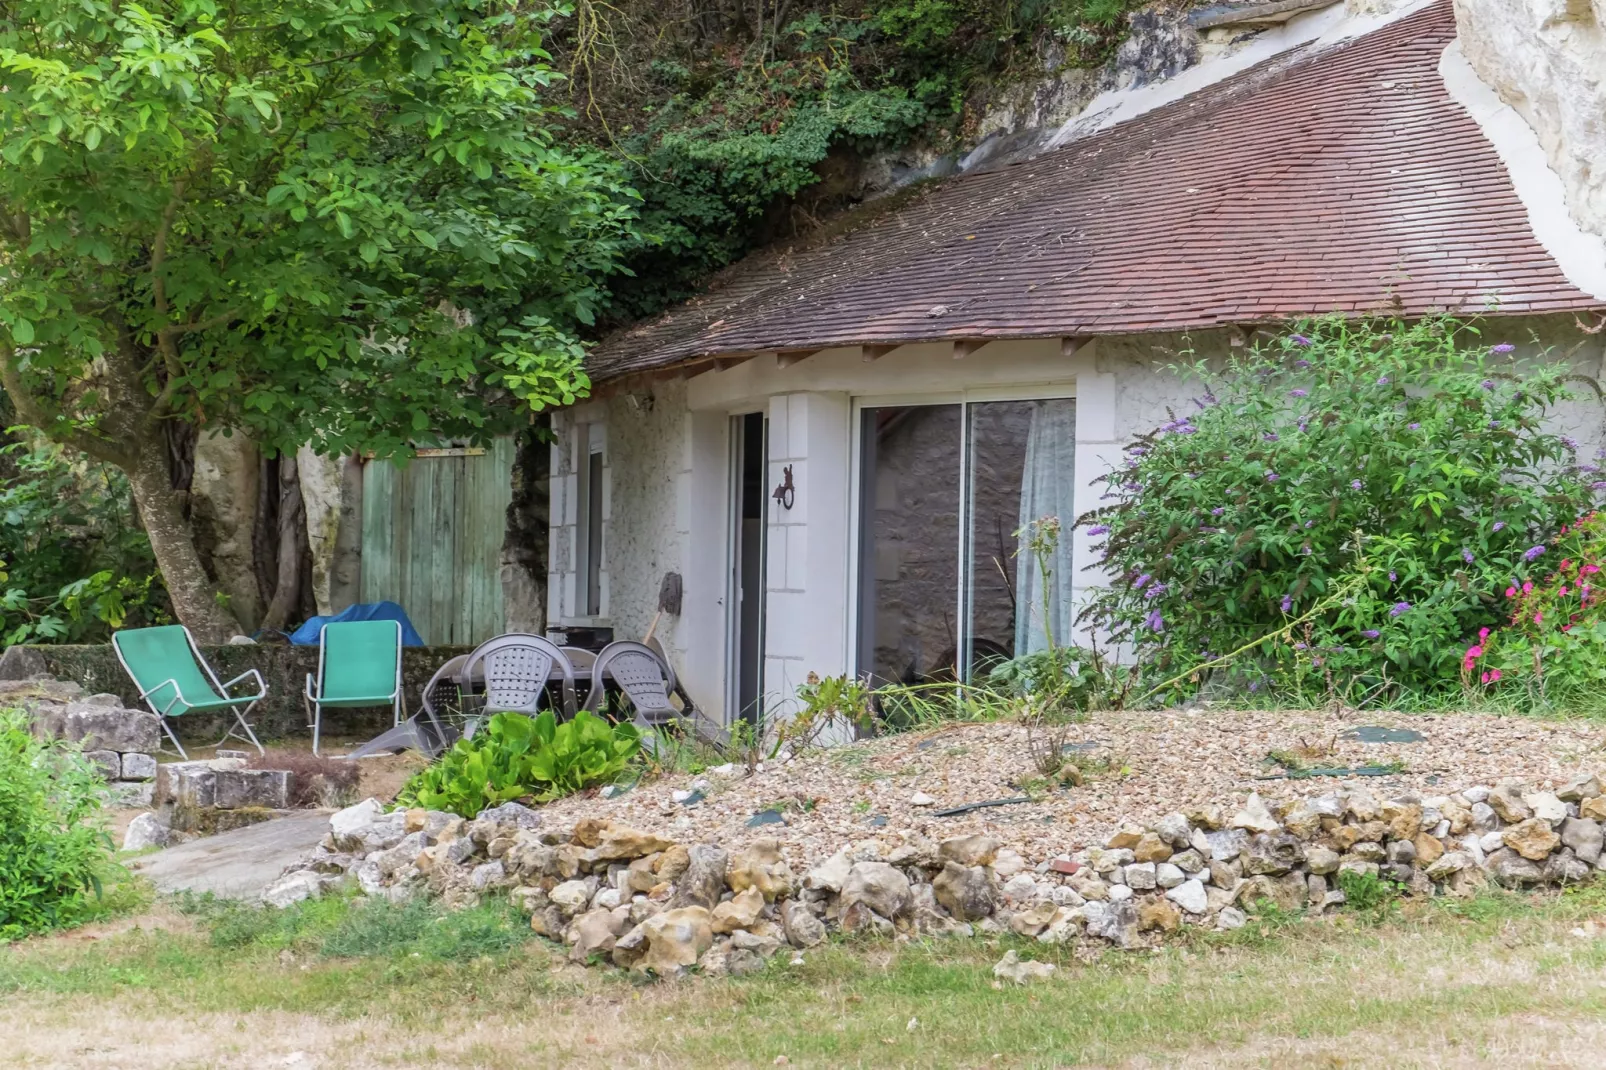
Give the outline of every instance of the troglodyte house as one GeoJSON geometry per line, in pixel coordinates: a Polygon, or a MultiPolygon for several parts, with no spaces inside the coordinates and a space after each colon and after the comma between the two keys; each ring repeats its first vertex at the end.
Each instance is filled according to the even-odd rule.
{"type": "MultiPolygon", "coordinates": [[[[1447,0],[1367,16],[1305,0],[1294,15],[1164,82],[1104,94],[1025,158],[993,157],[952,177],[859,210],[812,242],[753,256],[714,280],[703,295],[604,342],[590,357],[596,395],[553,419],[548,628],[610,627],[617,638],[641,638],[655,614],[664,572],[685,578],[682,611],[655,628],[694,699],[716,717],[783,705],[810,672],[914,681],[1029,650],[1043,615],[1065,636],[1077,603],[1100,578],[1084,534],[1062,540],[1047,604],[1017,549],[1016,529],[1039,516],[1075,517],[1095,502],[1095,484],[1133,435],[1159,426],[1193,391],[1163,365],[1185,350],[1202,357],[1243,345],[1257,328],[1319,313],[1478,314],[1527,352],[1559,346],[1588,375],[1600,373],[1606,265],[1601,239],[1578,228],[1535,134],[1470,68],[1447,0]]],[[[1600,412],[1561,414],[1586,444],[1600,443],[1600,412]]]]}

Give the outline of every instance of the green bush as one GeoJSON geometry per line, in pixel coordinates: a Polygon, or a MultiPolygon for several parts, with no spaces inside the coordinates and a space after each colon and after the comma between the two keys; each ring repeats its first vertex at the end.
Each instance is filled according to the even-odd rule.
{"type": "Polygon", "coordinates": [[[1563,363],[1513,368],[1510,344],[1486,345],[1473,327],[1442,318],[1414,324],[1330,321],[1313,322],[1213,369],[1202,364],[1186,369],[1208,385],[1193,410],[1134,442],[1107,481],[1115,503],[1078,520],[1101,544],[1113,581],[1083,615],[1127,641],[1162,675],[1184,673],[1270,634],[1277,636],[1221,671],[1253,689],[1301,685],[1444,688],[1455,683],[1467,638],[1502,619],[1501,590],[1524,581],[1559,528],[1582,512],[1592,496],[1590,466],[1578,464],[1575,442],[1542,429],[1544,414],[1568,396],[1563,363]]]}
{"type": "Polygon", "coordinates": [[[112,845],[100,819],[103,783],[94,769],[76,750],[57,742],[40,741],[31,734],[29,718],[18,710],[0,710],[0,942],[69,925],[84,919],[93,910],[92,894],[99,895],[100,879],[109,864],[112,845]]]}
{"type": "Polygon", "coordinates": [[[439,760],[410,779],[398,797],[398,804],[453,812],[468,818],[502,803],[529,798],[539,802],[561,797],[592,785],[616,779],[640,753],[641,739],[636,727],[627,723],[614,725],[584,710],[560,725],[549,710],[533,718],[509,712],[495,714],[471,739],[461,740],[439,760]]]}

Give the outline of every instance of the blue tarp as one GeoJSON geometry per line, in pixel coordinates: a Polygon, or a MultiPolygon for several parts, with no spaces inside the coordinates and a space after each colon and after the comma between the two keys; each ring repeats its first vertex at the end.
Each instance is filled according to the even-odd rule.
{"type": "Polygon", "coordinates": [[[288,637],[293,645],[319,645],[321,629],[326,623],[375,620],[395,620],[401,622],[403,645],[421,647],[426,645],[400,605],[390,601],[353,605],[333,616],[313,616],[288,637]]]}

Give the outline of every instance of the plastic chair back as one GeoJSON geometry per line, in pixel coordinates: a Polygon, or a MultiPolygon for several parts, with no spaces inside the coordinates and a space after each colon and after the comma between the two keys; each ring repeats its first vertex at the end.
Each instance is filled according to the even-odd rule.
{"type": "Polygon", "coordinates": [[[319,694],[324,705],[386,704],[393,701],[399,685],[402,633],[400,623],[394,620],[328,622],[321,631],[320,684],[319,694]]]}
{"type": "Polygon", "coordinates": [[[572,714],[574,707],[574,670],[567,657],[560,648],[544,637],[515,633],[494,638],[482,644],[470,654],[459,678],[471,680],[478,674],[482,674],[483,713],[515,712],[535,715],[545,703],[546,691],[555,671],[562,676],[564,714],[572,714]]]}
{"type": "Polygon", "coordinates": [[[181,624],[117,631],[113,636],[113,644],[120,660],[153,710],[167,716],[181,716],[195,705],[223,702],[220,689],[201,659],[186,628],[181,624]]]}
{"type": "Polygon", "coordinates": [[[610,678],[630,700],[639,716],[650,722],[672,719],[679,714],[668,698],[676,686],[676,678],[672,667],[665,658],[643,643],[628,641],[616,641],[605,646],[598,654],[591,672],[591,689],[584,707],[594,712],[604,693],[604,677],[610,678]]]}

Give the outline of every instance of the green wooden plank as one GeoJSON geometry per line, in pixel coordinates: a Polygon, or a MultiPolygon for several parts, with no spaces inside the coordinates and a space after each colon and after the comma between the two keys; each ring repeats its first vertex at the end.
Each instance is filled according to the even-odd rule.
{"type": "Polygon", "coordinates": [[[461,599],[461,587],[456,550],[460,525],[458,495],[465,457],[449,457],[432,460],[432,477],[433,511],[421,519],[427,524],[431,539],[432,611],[438,632],[445,636],[444,642],[456,644],[463,641],[458,609],[461,599]]]}

